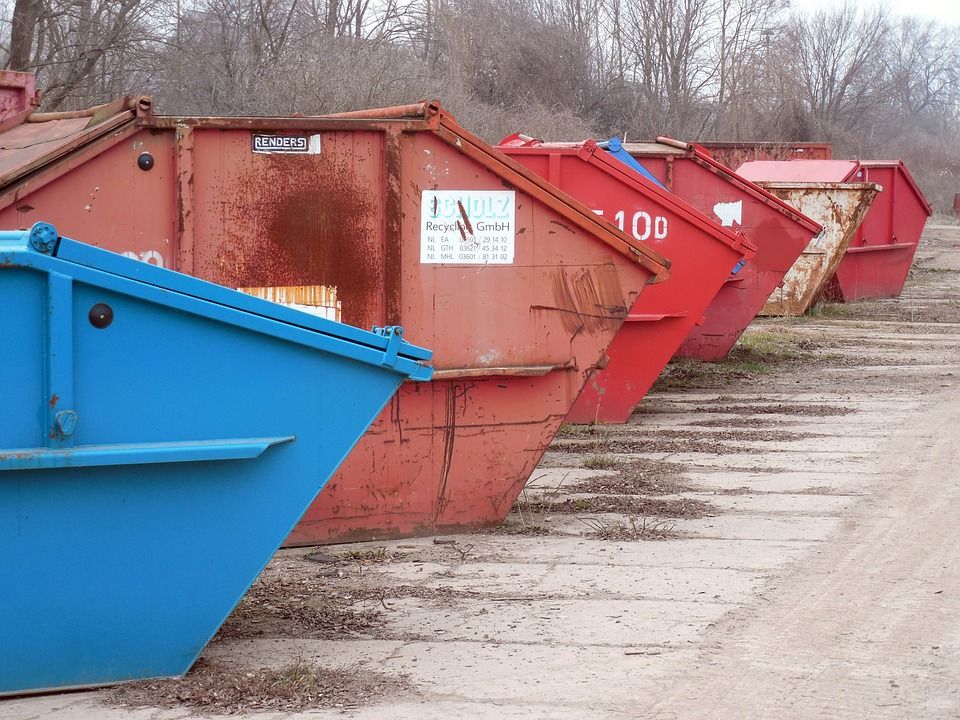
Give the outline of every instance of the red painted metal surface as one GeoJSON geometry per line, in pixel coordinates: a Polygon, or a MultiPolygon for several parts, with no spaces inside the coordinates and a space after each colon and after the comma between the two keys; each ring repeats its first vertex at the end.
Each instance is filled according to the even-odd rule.
{"type": "Polygon", "coordinates": [[[625,423],[727,279],[732,268],[744,257],[752,258],[756,249],[742,236],[721,226],[676,196],[653,183],[590,141],[582,143],[545,143],[516,135],[505,139],[497,148],[586,204],[596,212],[671,259],[671,280],[647,289],[632,308],[625,324],[607,350],[608,362],[593,373],[567,417],[567,423],[625,423]]]}
{"type": "Polygon", "coordinates": [[[837,270],[824,291],[824,298],[835,301],[848,302],[864,299],[898,296],[902,290],[927,218],[932,214],[932,208],[902,161],[878,161],[844,160],[818,161],[791,160],[745,164],[741,169],[744,174],[762,173],[764,181],[779,182],[828,182],[833,183],[870,182],[879,184],[882,188],[850,242],[837,270]]]}
{"type": "Polygon", "coordinates": [[[696,144],[706,150],[714,159],[730,168],[736,168],[746,162],[757,160],[782,160],[797,159],[826,160],[832,158],[832,144],[811,142],[747,142],[701,141],[696,144]]]}
{"type": "MultiPolygon", "coordinates": [[[[66,132],[62,118],[49,118],[52,141],[40,157],[17,155],[38,139],[36,127],[0,134],[0,213],[3,227],[23,227],[42,217],[67,235],[101,238],[105,247],[263,296],[285,300],[358,326],[403,324],[408,337],[435,349],[435,382],[405,385],[349,456],[288,540],[300,544],[407,536],[497,524],[504,517],[636,299],[653,277],[666,278],[666,261],[570,197],[468,133],[437,105],[427,104],[342,117],[286,118],[154,118],[145,102],[130,101],[114,116],[66,132]],[[504,264],[472,264],[504,237],[494,256],[504,264]],[[448,244],[462,249],[452,262],[441,262],[448,244]],[[262,151],[284,145],[302,150],[294,154],[262,151]],[[510,227],[495,227],[494,216],[508,218],[510,227]],[[93,133],[106,122],[110,132],[93,133]]],[[[278,384],[310,381],[277,376],[278,384]]]]}
{"type": "Polygon", "coordinates": [[[914,258],[926,220],[932,213],[931,207],[902,161],[860,161],[858,171],[849,180],[878,183],[883,189],[877,196],[852,240],[826,291],[826,297],[834,301],[853,302],[857,300],[898,296],[902,290],[914,258]]]}
{"type": "Polygon", "coordinates": [[[821,226],[776,197],[717,162],[695,146],[660,137],[656,143],[625,144],[624,148],[672,191],[696,209],[745,235],[757,248],[756,255],[736,274],[728,279],[678,350],[678,356],[717,360],[726,356],[812,238],[821,232],[821,226]]]}
{"type": "Polygon", "coordinates": [[[33,73],[0,70],[0,130],[8,121],[21,122],[24,116],[33,112],[39,105],[40,99],[35,86],[35,77],[33,73]]]}

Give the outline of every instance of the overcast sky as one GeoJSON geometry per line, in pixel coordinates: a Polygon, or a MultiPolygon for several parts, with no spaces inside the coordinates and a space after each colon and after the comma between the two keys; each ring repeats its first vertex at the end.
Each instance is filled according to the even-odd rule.
{"type": "MultiPolygon", "coordinates": [[[[941,20],[946,24],[960,26],[960,0],[881,0],[880,4],[889,8],[894,15],[912,15],[927,18],[941,20]]],[[[805,11],[833,7],[839,4],[836,0],[790,0],[792,7],[805,11]]]]}

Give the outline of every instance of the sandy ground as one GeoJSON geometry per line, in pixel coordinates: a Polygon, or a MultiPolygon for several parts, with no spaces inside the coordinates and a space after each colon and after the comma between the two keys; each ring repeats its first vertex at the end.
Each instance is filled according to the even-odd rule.
{"type": "MultiPolygon", "coordinates": [[[[544,460],[504,530],[472,535],[327,548],[311,561],[308,550],[283,551],[204,656],[207,665],[253,673],[311,663],[359,677],[400,677],[379,694],[375,682],[355,705],[342,687],[333,706],[304,712],[272,711],[255,717],[370,718],[937,718],[960,716],[960,525],[960,227],[930,227],[906,291],[900,299],[829,308],[808,319],[763,321],[750,331],[756,345],[777,341],[760,364],[734,364],[698,380],[682,373],[645,401],[628,427],[597,433],[570,428],[544,460]]],[[[116,706],[114,690],[0,701],[0,718],[205,718],[218,706],[189,707],[190,683],[126,696],[140,707],[116,706]]],[[[241,699],[232,709],[252,716],[241,699]]]]}

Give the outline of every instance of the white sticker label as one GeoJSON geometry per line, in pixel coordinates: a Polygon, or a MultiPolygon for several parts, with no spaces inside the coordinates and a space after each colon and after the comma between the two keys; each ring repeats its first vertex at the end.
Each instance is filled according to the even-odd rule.
{"type": "Polygon", "coordinates": [[[723,227],[731,227],[735,223],[742,226],[742,200],[730,202],[722,202],[716,203],[713,207],[713,212],[720,220],[723,227]]]}
{"type": "Polygon", "coordinates": [[[294,135],[252,134],[252,149],[254,153],[269,154],[320,154],[322,149],[320,133],[308,136],[294,135]]]}
{"type": "Polygon", "coordinates": [[[516,230],[515,223],[515,191],[468,191],[424,190],[421,199],[421,264],[511,264],[514,260],[516,230]]]}

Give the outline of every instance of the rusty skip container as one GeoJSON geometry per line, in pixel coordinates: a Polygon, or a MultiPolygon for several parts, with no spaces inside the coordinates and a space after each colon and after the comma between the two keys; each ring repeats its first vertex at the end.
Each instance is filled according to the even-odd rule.
{"type": "Polygon", "coordinates": [[[144,97],[99,108],[84,117],[41,115],[0,135],[0,221],[17,228],[42,215],[76,237],[100,237],[104,247],[360,327],[403,324],[407,334],[434,349],[434,382],[405,384],[355,448],[289,538],[290,545],[409,536],[494,525],[504,517],[647,282],[668,276],[666,260],[542,179],[471,135],[436,103],[325,117],[299,118],[156,117],[144,97]]]}
{"type": "Polygon", "coordinates": [[[832,144],[815,142],[781,142],[717,141],[698,141],[697,146],[706,150],[713,158],[727,167],[734,168],[752,160],[782,160],[803,159],[826,160],[832,158],[832,144]]]}
{"type": "Polygon", "coordinates": [[[625,423],[731,273],[741,260],[752,258],[756,248],[742,236],[723,227],[653,181],[646,178],[591,140],[580,143],[544,143],[517,133],[502,140],[499,149],[574,196],[608,220],[671,259],[671,280],[646,289],[632,309],[626,322],[607,351],[605,366],[594,371],[567,418],[568,423],[625,423]]]}
{"type": "Polygon", "coordinates": [[[679,349],[677,355],[705,360],[718,360],[726,356],[812,238],[818,235],[822,229],[819,224],[785,202],[716,161],[696,145],[662,137],[651,143],[626,143],[621,146],[670,190],[695,208],[727,227],[742,232],[757,249],[754,257],[724,284],[679,349]]]}
{"type": "Polygon", "coordinates": [[[824,232],[810,242],[761,311],[762,315],[797,315],[805,313],[822,297],[845,252],[881,187],[876,183],[832,181],[820,181],[815,178],[836,176],[839,166],[848,166],[848,161],[824,160],[804,161],[755,161],[743,164],[737,171],[823,224],[824,232]]]}

